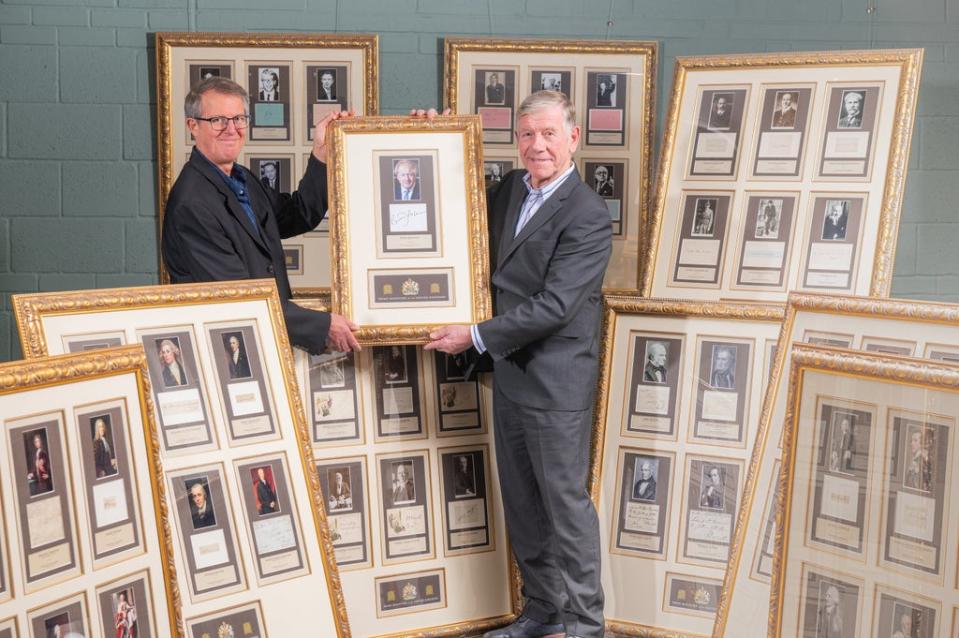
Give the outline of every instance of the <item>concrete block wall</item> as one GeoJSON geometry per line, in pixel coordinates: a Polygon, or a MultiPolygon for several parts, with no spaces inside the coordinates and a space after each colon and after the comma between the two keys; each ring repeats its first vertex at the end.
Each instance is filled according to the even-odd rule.
{"type": "Polygon", "coordinates": [[[959,207],[959,0],[546,0],[0,0],[0,361],[21,357],[9,300],[10,293],[157,283],[153,33],[166,30],[247,31],[375,32],[381,35],[381,105],[384,113],[401,113],[414,106],[440,104],[443,37],[447,35],[586,38],[658,39],[662,44],[658,99],[658,127],[663,120],[675,56],[735,52],[925,46],[925,65],[893,286],[895,296],[959,301],[959,207]]]}

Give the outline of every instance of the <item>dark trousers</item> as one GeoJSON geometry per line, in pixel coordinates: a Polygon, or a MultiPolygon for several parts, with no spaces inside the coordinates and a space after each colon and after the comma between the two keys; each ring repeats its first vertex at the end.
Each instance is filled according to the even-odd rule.
{"type": "Polygon", "coordinates": [[[535,409],[516,404],[494,390],[494,422],[496,455],[509,539],[523,578],[523,593],[527,601],[524,613],[538,622],[565,624],[567,633],[588,638],[601,638],[604,632],[603,609],[604,599],[600,579],[600,552],[598,516],[587,491],[592,410],[561,411],[535,409]]]}

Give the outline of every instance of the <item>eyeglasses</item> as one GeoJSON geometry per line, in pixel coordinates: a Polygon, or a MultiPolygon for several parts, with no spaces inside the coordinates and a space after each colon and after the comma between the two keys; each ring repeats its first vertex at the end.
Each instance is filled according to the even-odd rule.
{"type": "Polygon", "coordinates": [[[248,126],[249,116],[244,114],[231,117],[221,116],[215,116],[207,118],[201,117],[195,117],[191,119],[208,122],[214,131],[223,131],[227,129],[231,120],[237,130],[244,129],[248,126]]]}

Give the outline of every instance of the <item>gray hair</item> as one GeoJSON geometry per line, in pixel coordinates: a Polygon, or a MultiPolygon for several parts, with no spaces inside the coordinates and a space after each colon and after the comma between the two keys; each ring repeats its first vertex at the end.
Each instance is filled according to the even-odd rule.
{"type": "Polygon", "coordinates": [[[249,97],[247,92],[241,85],[227,78],[215,77],[210,77],[200,83],[189,92],[185,99],[184,110],[186,118],[198,118],[202,116],[201,109],[202,96],[209,92],[213,92],[226,95],[231,95],[239,97],[243,100],[245,113],[249,114],[249,97]]]}
{"type": "Polygon", "coordinates": [[[575,126],[575,109],[566,94],[557,91],[545,90],[541,90],[533,93],[524,99],[519,107],[517,121],[525,115],[540,111],[553,106],[557,106],[562,109],[564,120],[564,125],[567,133],[571,133],[575,126]]]}

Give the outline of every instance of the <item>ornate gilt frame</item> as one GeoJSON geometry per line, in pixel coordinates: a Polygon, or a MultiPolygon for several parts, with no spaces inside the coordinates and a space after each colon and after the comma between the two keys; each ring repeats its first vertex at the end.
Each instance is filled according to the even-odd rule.
{"type": "MultiPolygon", "coordinates": [[[[628,362],[629,344],[617,344],[618,322],[630,316],[646,317],[645,327],[636,328],[639,332],[662,333],[664,329],[656,326],[663,320],[676,320],[675,333],[684,335],[686,353],[680,363],[680,375],[695,368],[695,340],[690,335],[726,335],[750,334],[755,340],[751,381],[754,387],[761,378],[766,346],[778,333],[783,314],[781,306],[766,304],[743,304],[651,299],[609,295],[605,300],[599,382],[595,404],[589,480],[590,493],[600,513],[602,551],[610,565],[617,559],[610,550],[610,529],[615,527],[612,502],[618,499],[618,449],[623,446],[674,454],[678,460],[687,450],[695,455],[724,455],[744,462],[750,456],[748,432],[755,430],[761,393],[752,394],[744,431],[745,449],[740,450],[719,445],[709,446],[701,442],[691,443],[678,431],[688,430],[694,417],[681,421],[681,414],[688,412],[685,399],[677,399],[676,428],[677,434],[674,440],[650,435],[624,435],[621,430],[620,404],[629,402],[628,388],[613,388],[629,382],[628,362]],[[736,328],[729,332],[721,331],[725,322],[736,328]],[[614,395],[622,400],[611,406],[614,395]]],[[[607,610],[607,630],[626,636],[665,638],[699,638],[707,634],[712,626],[712,617],[684,617],[684,627],[657,625],[655,619],[619,618],[607,610]]],[[[674,541],[665,541],[666,569],[717,580],[722,578],[722,570],[699,567],[678,560],[674,541]]],[[[675,464],[671,489],[677,486],[670,499],[679,509],[682,498],[685,460],[675,464]]],[[[626,558],[630,572],[649,578],[648,572],[633,559],[626,558]]],[[[607,600],[607,608],[628,609],[626,603],[607,600]]],[[[681,395],[694,394],[691,388],[679,390],[681,395]]],[[[607,596],[611,598],[613,589],[607,588],[607,596]]],[[[677,529],[665,533],[676,535],[677,529]]],[[[739,482],[744,485],[741,472],[739,482]]]]}
{"type": "MultiPolygon", "coordinates": [[[[184,158],[175,158],[175,148],[181,145],[175,120],[181,116],[182,104],[173,104],[174,85],[183,79],[174,73],[174,55],[182,50],[186,53],[193,49],[223,49],[223,56],[239,61],[236,53],[229,50],[251,48],[262,52],[291,49],[300,51],[314,49],[322,56],[324,50],[358,51],[363,62],[350,79],[362,82],[365,99],[356,111],[361,114],[377,114],[379,107],[378,75],[379,53],[378,35],[372,34],[227,33],[205,32],[161,32],[156,34],[157,147],[158,157],[158,238],[162,234],[163,220],[167,198],[184,158]]],[[[292,281],[296,294],[309,295],[324,292],[328,288],[320,286],[298,286],[292,281]]],[[[286,151],[295,155],[309,154],[310,148],[301,144],[294,144],[286,151]]],[[[169,283],[169,276],[160,257],[160,269],[161,283],[169,283]]]]}
{"type": "MultiPolygon", "coordinates": [[[[147,464],[147,468],[136,467],[134,471],[146,472],[152,486],[153,506],[151,510],[155,524],[161,573],[154,581],[163,580],[165,594],[166,610],[154,609],[154,619],[157,624],[165,623],[171,634],[179,638],[184,636],[180,597],[169,518],[164,504],[166,499],[161,462],[145,354],[140,346],[128,346],[114,349],[0,364],[0,396],[8,396],[112,377],[131,376],[137,385],[137,397],[128,397],[137,404],[141,417],[141,423],[129,422],[131,431],[141,428],[148,459],[138,459],[135,465],[147,464]]],[[[25,594],[21,593],[6,604],[7,612],[17,610],[18,618],[22,618],[28,607],[35,607],[45,593],[25,594]]],[[[85,593],[95,600],[95,591],[99,583],[81,576],[85,593]]],[[[134,572],[152,569],[135,558],[134,572]]],[[[126,574],[117,574],[117,567],[112,567],[113,574],[122,578],[126,574]]],[[[8,545],[15,537],[6,538],[8,545]]],[[[90,398],[85,395],[83,403],[90,398]]],[[[9,520],[10,512],[4,517],[9,520]]]]}
{"type": "MultiPolygon", "coordinates": [[[[462,149],[465,172],[464,176],[465,232],[458,234],[435,231],[447,244],[447,253],[465,244],[465,260],[446,254],[434,262],[416,258],[388,260],[392,265],[399,264],[400,269],[426,263],[469,270],[470,294],[451,290],[456,320],[442,322],[468,324],[483,321],[491,316],[485,197],[479,170],[482,154],[479,138],[479,122],[476,116],[441,116],[429,121],[395,116],[380,116],[333,122],[329,144],[332,169],[331,176],[330,229],[333,261],[331,301],[333,310],[361,325],[356,335],[361,344],[421,344],[427,342],[429,333],[438,323],[423,316],[431,314],[426,306],[409,309],[410,321],[400,323],[404,309],[398,308],[377,310],[359,305],[360,297],[353,291],[357,284],[353,271],[358,261],[370,258],[349,248],[361,229],[370,225],[369,219],[356,216],[370,214],[365,210],[351,210],[351,183],[360,186],[360,181],[347,176],[348,138],[376,136],[398,139],[407,135],[432,135],[436,141],[443,135],[459,138],[462,149]],[[370,315],[382,317],[369,321],[360,320],[357,311],[361,309],[370,315]],[[351,224],[356,226],[351,238],[351,224]]],[[[376,263],[382,268],[384,259],[376,263]]]]}
{"type": "MultiPolygon", "coordinates": [[[[695,99],[697,95],[686,95],[691,78],[704,74],[721,72],[811,69],[823,71],[820,81],[825,81],[829,74],[842,67],[898,67],[898,86],[885,87],[896,95],[894,111],[891,115],[891,143],[887,158],[870,158],[874,163],[887,159],[868,182],[856,185],[859,190],[882,183],[882,197],[869,197],[869,209],[879,216],[873,254],[870,260],[862,259],[860,267],[872,267],[869,290],[852,290],[850,294],[888,295],[891,287],[893,267],[905,181],[923,57],[922,49],[892,50],[778,53],[687,57],[677,57],[674,73],[673,88],[662,146],[663,159],[660,165],[651,214],[644,261],[642,291],[645,296],[696,293],[697,297],[714,298],[713,294],[696,287],[682,287],[658,282],[657,269],[672,269],[670,246],[661,245],[664,232],[664,220],[677,212],[666,207],[670,197],[678,197],[687,185],[685,174],[686,150],[678,148],[677,140],[686,133],[680,130],[680,114],[686,103],[695,99]]],[[[716,296],[784,302],[784,294],[771,291],[728,290],[722,283],[727,273],[721,272],[716,296]]],[[[835,182],[807,180],[790,183],[784,190],[802,190],[796,206],[810,192],[828,191],[835,182]]],[[[764,189],[764,180],[748,183],[743,174],[736,179],[722,182],[710,182],[718,189],[734,187],[741,198],[744,190],[764,189]]],[[[757,90],[764,84],[791,82],[791,78],[770,76],[764,80],[748,79],[757,90]]],[[[792,240],[794,249],[803,250],[801,233],[797,229],[792,240]]],[[[789,267],[786,263],[784,289],[789,289],[789,267]]],[[[689,178],[689,187],[698,189],[703,183],[689,178]]],[[[868,245],[872,238],[863,236],[860,245],[868,245]]],[[[743,124],[743,130],[753,127],[754,121],[743,124]]],[[[804,140],[805,147],[813,146],[813,140],[804,140]]],[[[745,161],[737,155],[735,161],[745,165],[745,161]]],[[[750,155],[744,146],[739,155],[750,155]]],[[[851,192],[857,189],[846,186],[844,190],[851,192]]]]}
{"type": "MultiPolygon", "coordinates": [[[[772,474],[775,464],[783,458],[780,446],[783,435],[782,423],[787,404],[787,370],[790,359],[789,348],[779,348],[770,371],[770,379],[764,399],[754,450],[750,460],[736,530],[730,550],[729,566],[722,590],[713,637],[718,638],[730,632],[744,637],[764,635],[765,630],[751,613],[766,607],[756,600],[769,595],[769,585],[751,577],[753,556],[757,549],[757,537],[764,526],[761,496],[775,478],[772,474]]],[[[780,344],[793,344],[805,338],[797,332],[803,327],[815,327],[819,333],[828,332],[831,327],[851,336],[857,349],[864,335],[912,335],[917,345],[916,356],[925,356],[917,349],[920,343],[959,343],[959,309],[953,304],[860,297],[790,293],[779,339],[780,344]]]]}
{"type": "MultiPolygon", "coordinates": [[[[614,260],[617,251],[635,253],[632,285],[608,285],[606,292],[613,294],[634,294],[640,291],[643,244],[645,240],[643,229],[647,227],[652,169],[651,157],[655,127],[655,85],[658,68],[659,43],[655,41],[613,40],[575,40],[447,37],[444,42],[444,104],[455,113],[471,113],[469,99],[460,99],[461,90],[469,94],[470,86],[460,86],[460,70],[473,54],[482,54],[487,61],[491,53],[500,56],[500,63],[512,66],[518,61],[531,68],[539,66],[546,68],[559,66],[580,69],[590,66],[602,67],[603,60],[615,56],[636,56],[640,62],[632,68],[642,70],[641,93],[643,100],[638,116],[639,130],[630,132],[631,151],[604,152],[594,149],[586,152],[581,145],[576,157],[588,155],[590,160],[608,160],[638,159],[639,169],[629,171],[635,179],[627,180],[627,191],[622,198],[637,202],[638,207],[636,235],[614,240],[614,260]]],[[[509,150],[486,146],[483,151],[487,156],[505,153],[512,156],[516,153],[509,150]]],[[[580,121],[587,110],[578,108],[580,121]]]]}
{"type": "Polygon", "coordinates": [[[272,331],[283,379],[272,383],[280,384],[285,394],[276,411],[281,412],[283,405],[288,405],[298,452],[307,484],[307,490],[329,598],[331,619],[338,638],[350,638],[350,632],[338,570],[332,558],[333,548],[326,522],[326,516],[298,387],[292,353],[275,284],[271,279],[246,281],[105,289],[59,293],[45,293],[15,296],[13,301],[24,354],[29,358],[45,356],[50,349],[63,347],[51,340],[44,327],[44,320],[85,315],[110,314],[176,307],[206,307],[220,312],[210,317],[220,321],[229,304],[253,302],[265,304],[271,325],[263,328],[272,331]]]}
{"type": "MultiPolygon", "coordinates": [[[[777,486],[775,551],[772,590],[768,612],[768,636],[793,635],[782,627],[790,556],[790,531],[800,425],[807,373],[819,373],[834,377],[840,382],[845,379],[911,387],[923,391],[940,391],[956,394],[959,390],[959,367],[917,359],[794,343],[792,347],[788,397],[783,429],[784,436],[783,465],[777,486]]],[[[909,582],[901,574],[888,572],[880,567],[873,567],[871,557],[867,562],[863,579],[877,589],[895,582],[898,587],[909,588],[909,582]],[[890,579],[883,583],[882,576],[890,579]]],[[[952,620],[950,612],[957,602],[954,588],[955,564],[945,566],[943,571],[947,574],[944,585],[939,586],[954,596],[951,601],[941,600],[945,609],[940,608],[939,624],[941,628],[949,627],[952,620]]],[[[925,591],[926,581],[917,578],[914,591],[925,591]]],[[[879,405],[881,411],[890,406],[879,405]]]]}

